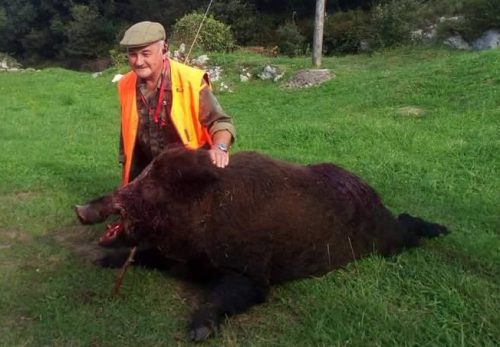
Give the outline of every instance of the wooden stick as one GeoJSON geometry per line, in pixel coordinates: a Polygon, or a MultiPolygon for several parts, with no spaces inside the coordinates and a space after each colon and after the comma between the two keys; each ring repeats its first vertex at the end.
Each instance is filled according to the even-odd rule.
{"type": "Polygon", "coordinates": [[[131,250],[129,255],[126,261],[122,267],[118,276],[115,281],[115,284],[113,290],[112,295],[115,296],[117,295],[122,282],[124,276],[127,270],[127,269],[134,260],[134,258],[136,251],[137,247],[133,247],[131,250]]]}

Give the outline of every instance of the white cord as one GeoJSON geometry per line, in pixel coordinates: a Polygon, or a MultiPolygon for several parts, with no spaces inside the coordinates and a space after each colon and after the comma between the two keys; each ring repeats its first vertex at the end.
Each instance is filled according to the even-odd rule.
{"type": "Polygon", "coordinates": [[[187,62],[189,56],[193,48],[201,30],[202,26],[203,25],[208,13],[213,1],[214,0],[210,0],[210,2],[206,10],[203,18],[201,22],[197,32],[189,50],[184,60],[184,62],[187,62]]]}

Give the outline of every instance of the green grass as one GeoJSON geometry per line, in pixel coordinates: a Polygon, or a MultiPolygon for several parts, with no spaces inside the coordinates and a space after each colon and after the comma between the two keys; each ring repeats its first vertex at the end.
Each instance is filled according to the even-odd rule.
{"type": "MultiPolygon", "coordinates": [[[[285,69],[287,79],[294,70],[310,67],[310,59],[269,58],[239,54],[214,56],[212,60],[223,63],[234,93],[217,94],[225,110],[234,116],[239,138],[233,150],[258,150],[297,163],[334,162],[360,175],[378,191],[387,205],[397,214],[404,211],[447,224],[453,233],[389,260],[373,257],[323,277],[292,282],[272,289],[268,303],[227,321],[218,337],[205,345],[214,346],[495,346],[500,339],[500,51],[474,52],[452,52],[445,50],[400,49],[376,54],[323,59],[323,67],[331,69],[337,77],[317,88],[290,91],[270,82],[236,83],[238,66],[257,67],[270,62],[285,69]],[[401,113],[407,106],[419,110],[419,115],[401,113]]],[[[118,298],[109,297],[117,271],[97,268],[72,245],[76,240],[91,244],[103,227],[83,228],[77,225],[71,206],[113,189],[120,182],[117,155],[119,117],[115,86],[110,81],[114,71],[108,71],[99,77],[57,69],[48,69],[40,72],[0,73],[0,346],[162,346],[187,345],[183,331],[189,315],[191,288],[161,272],[132,268],[127,273],[118,298]]]]}

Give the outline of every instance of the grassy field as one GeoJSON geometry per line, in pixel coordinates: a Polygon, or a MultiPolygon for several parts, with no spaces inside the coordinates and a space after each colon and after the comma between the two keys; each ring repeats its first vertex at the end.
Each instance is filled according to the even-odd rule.
{"type": "MultiPolygon", "coordinates": [[[[223,64],[235,93],[217,94],[225,110],[233,115],[239,132],[235,150],[258,150],[279,158],[301,163],[332,161],[356,173],[372,184],[395,214],[405,211],[448,225],[451,235],[430,241],[389,261],[375,256],[323,277],[298,281],[273,288],[268,302],[228,321],[217,338],[203,344],[209,346],[496,346],[500,335],[500,50],[477,53],[436,50],[401,49],[372,55],[323,59],[323,67],[331,69],[337,77],[319,87],[303,90],[287,90],[271,82],[255,81],[245,84],[236,83],[238,65],[254,68],[270,62],[287,70],[286,79],[295,70],[311,66],[309,59],[268,58],[235,54],[215,56],[213,60],[223,64]]],[[[109,296],[118,271],[98,268],[91,263],[95,241],[104,227],[82,228],[76,221],[71,206],[108,191],[119,184],[117,153],[119,117],[115,86],[110,81],[114,70],[93,79],[89,74],[49,68],[40,72],[0,73],[0,346],[183,346],[191,293],[185,284],[160,272],[131,267],[116,299],[109,296]]]]}

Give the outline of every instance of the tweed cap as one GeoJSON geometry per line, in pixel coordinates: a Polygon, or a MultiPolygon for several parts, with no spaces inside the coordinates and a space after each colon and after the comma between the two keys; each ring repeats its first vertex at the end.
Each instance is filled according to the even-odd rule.
{"type": "Polygon", "coordinates": [[[123,48],[133,48],[145,46],[160,40],[165,40],[166,36],[164,27],[160,23],[147,21],[143,21],[135,24],[130,27],[125,33],[122,40],[120,42],[120,46],[123,48]]]}

